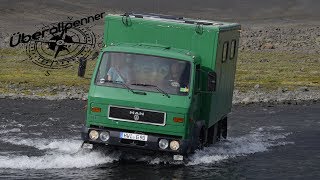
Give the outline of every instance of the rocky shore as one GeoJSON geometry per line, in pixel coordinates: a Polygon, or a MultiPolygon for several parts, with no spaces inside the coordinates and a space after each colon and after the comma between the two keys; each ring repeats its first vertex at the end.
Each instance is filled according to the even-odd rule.
{"type": "MultiPolygon", "coordinates": [[[[261,103],[280,104],[278,103],[293,104],[298,104],[305,101],[320,101],[320,90],[310,89],[306,87],[302,87],[293,91],[289,91],[285,89],[280,89],[276,91],[265,92],[258,89],[254,89],[247,92],[241,92],[235,89],[233,96],[233,104],[240,104],[261,103]]],[[[80,88],[69,87],[63,86],[59,86],[61,87],[56,87],[50,88],[33,90],[31,93],[6,93],[0,94],[0,98],[4,98],[17,99],[21,98],[34,99],[60,100],[68,99],[79,100],[87,100],[88,95],[86,91],[80,88]]]]}
{"type": "Polygon", "coordinates": [[[320,24],[311,24],[307,25],[303,24],[270,24],[256,25],[253,24],[249,25],[243,25],[242,28],[240,42],[240,50],[268,51],[280,51],[309,53],[313,54],[320,53],[320,24]]]}

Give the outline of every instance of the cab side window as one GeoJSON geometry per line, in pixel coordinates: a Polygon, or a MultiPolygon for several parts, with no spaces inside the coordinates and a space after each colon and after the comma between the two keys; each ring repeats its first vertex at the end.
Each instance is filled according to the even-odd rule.
{"type": "Polygon", "coordinates": [[[236,40],[232,40],[231,42],[230,55],[230,59],[233,59],[235,57],[236,47],[236,40]]]}
{"type": "Polygon", "coordinates": [[[226,62],[226,61],[228,57],[229,42],[224,42],[223,46],[222,57],[222,61],[223,63],[226,62]]]}

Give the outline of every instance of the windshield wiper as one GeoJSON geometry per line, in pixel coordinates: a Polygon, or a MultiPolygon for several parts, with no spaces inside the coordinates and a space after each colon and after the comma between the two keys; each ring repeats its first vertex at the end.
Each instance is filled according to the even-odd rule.
{"type": "Polygon", "coordinates": [[[107,82],[120,84],[126,88],[133,93],[136,93],[132,90],[134,89],[131,89],[128,85],[121,81],[105,80],[103,81],[107,82]]]}
{"type": "Polygon", "coordinates": [[[134,89],[132,89],[125,83],[121,81],[113,81],[113,83],[118,83],[127,88],[127,89],[133,93],[136,93],[132,90],[134,89]]]}
{"type": "Polygon", "coordinates": [[[116,81],[108,80],[104,80],[104,82],[107,82],[120,84],[126,88],[133,93],[136,94],[146,95],[146,93],[144,92],[137,92],[135,91],[131,88],[125,83],[121,81],[116,81]]]}
{"type": "Polygon", "coordinates": [[[156,85],[148,84],[136,83],[134,83],[130,85],[142,86],[147,87],[154,87],[155,88],[160,92],[165,95],[169,98],[170,98],[169,94],[157,86],[156,85]]]}

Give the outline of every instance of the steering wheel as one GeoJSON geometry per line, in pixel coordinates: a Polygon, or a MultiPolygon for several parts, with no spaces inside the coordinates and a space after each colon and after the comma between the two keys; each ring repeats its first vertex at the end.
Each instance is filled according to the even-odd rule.
{"type": "Polygon", "coordinates": [[[180,87],[180,86],[179,82],[178,82],[174,80],[169,80],[169,82],[172,87],[176,87],[176,88],[180,87]]]}

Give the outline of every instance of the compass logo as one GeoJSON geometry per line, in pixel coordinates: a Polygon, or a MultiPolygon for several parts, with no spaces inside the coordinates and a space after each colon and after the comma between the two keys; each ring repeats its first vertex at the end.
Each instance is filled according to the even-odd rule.
{"type": "Polygon", "coordinates": [[[89,16],[89,17],[74,21],[67,21],[56,23],[51,24],[44,27],[39,31],[36,32],[32,35],[28,35],[16,33],[10,38],[10,46],[13,47],[17,46],[20,43],[24,43],[26,48],[26,53],[31,61],[35,64],[42,67],[50,69],[55,69],[66,68],[72,66],[72,63],[81,57],[87,58],[89,56],[93,53],[96,46],[96,39],[95,34],[91,31],[89,27],[83,26],[89,23],[102,18],[104,13],[101,13],[94,16],[89,16]]]}

